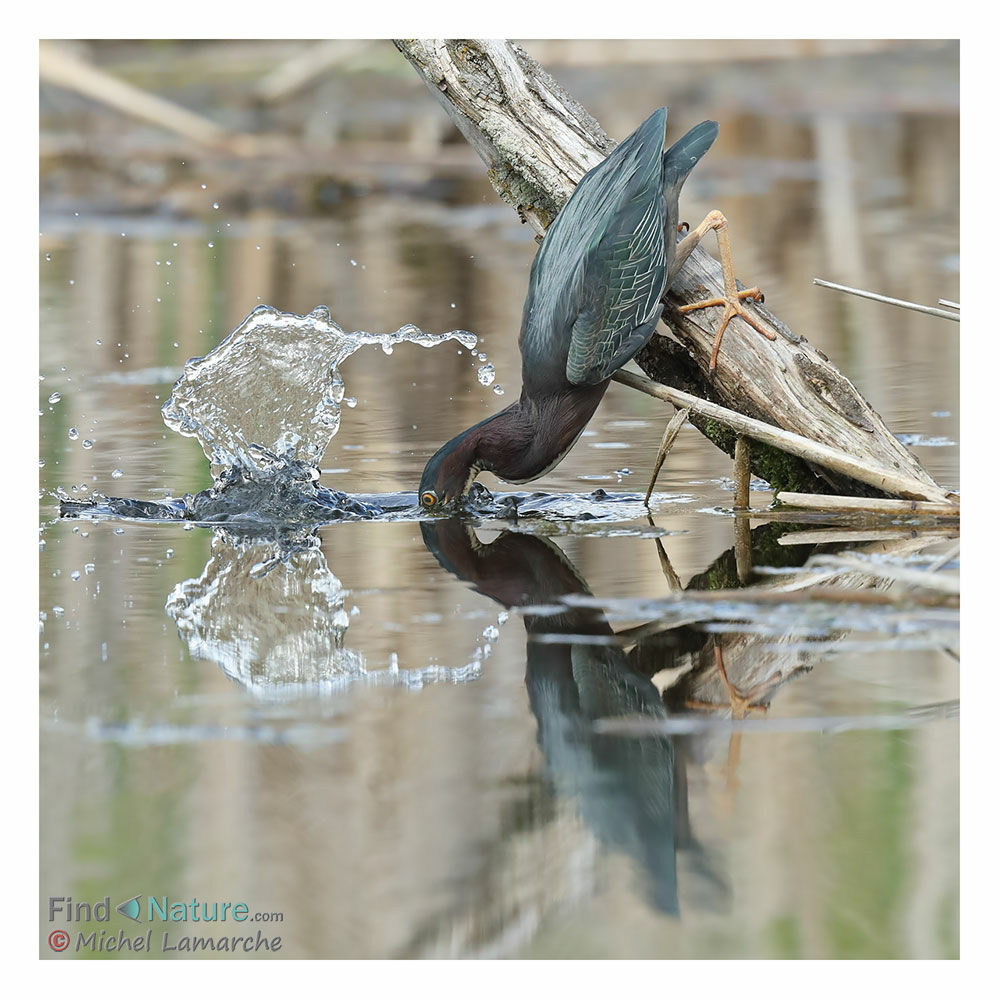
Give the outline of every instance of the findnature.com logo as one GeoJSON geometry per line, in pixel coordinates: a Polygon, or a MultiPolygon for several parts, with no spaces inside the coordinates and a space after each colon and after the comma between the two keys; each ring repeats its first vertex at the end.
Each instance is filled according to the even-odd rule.
{"type": "Polygon", "coordinates": [[[264,923],[283,922],[283,912],[251,912],[248,903],[222,900],[207,901],[193,898],[189,901],[173,901],[167,896],[144,896],[140,893],[113,906],[109,895],[97,902],[74,902],[72,897],[54,896],[48,898],[48,921],[75,925],[72,931],[57,927],[48,934],[47,943],[51,952],[132,953],[157,951],[161,954],[207,952],[235,955],[280,951],[282,943],[280,935],[268,936],[259,927],[254,934],[246,935],[250,928],[232,924],[231,929],[238,932],[208,933],[222,928],[220,924],[264,923]],[[148,929],[134,934],[121,927],[117,932],[109,927],[91,927],[92,923],[106,924],[111,921],[113,912],[136,924],[150,924],[148,929]],[[187,924],[207,924],[201,933],[193,932],[202,929],[187,924]],[[170,929],[161,928],[162,924],[170,924],[170,929]]]}

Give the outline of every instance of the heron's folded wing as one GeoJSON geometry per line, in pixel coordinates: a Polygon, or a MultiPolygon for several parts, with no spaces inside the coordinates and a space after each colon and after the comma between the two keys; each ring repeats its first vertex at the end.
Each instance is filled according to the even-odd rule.
{"type": "Polygon", "coordinates": [[[578,290],[580,309],[573,323],[566,369],[567,378],[574,384],[593,384],[607,378],[632,357],[650,338],[662,311],[662,299],[666,282],[666,253],[660,200],[652,197],[645,206],[636,224],[629,225],[625,213],[615,231],[606,233],[588,255],[580,271],[578,290]]]}

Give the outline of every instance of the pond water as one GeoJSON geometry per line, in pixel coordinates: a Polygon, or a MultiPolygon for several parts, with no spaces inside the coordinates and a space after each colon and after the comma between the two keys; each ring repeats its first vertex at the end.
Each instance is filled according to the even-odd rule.
{"type": "MultiPolygon", "coordinates": [[[[954,613],[922,605],[690,601],[677,593],[739,586],[729,460],[687,426],[662,471],[650,517],[640,502],[670,408],[614,384],[569,458],[535,485],[554,501],[519,519],[420,520],[412,499],[425,461],[442,442],[515,398],[520,389],[516,336],[535,242],[470,163],[467,170],[421,181],[336,178],[343,195],[321,218],[225,200],[226,168],[188,167],[175,183],[194,210],[138,211],[51,179],[42,196],[40,410],[41,897],[117,903],[141,895],[142,926],[120,916],[89,928],[153,934],[153,957],[190,956],[161,950],[162,932],[281,936],[280,957],[952,957],[958,954],[958,640],[954,613]],[[94,492],[157,502],[210,487],[210,465],[196,442],[167,429],[160,413],[187,358],[205,354],[260,304],[303,315],[324,304],[342,328],[390,332],[412,322],[428,333],[471,330],[478,345],[364,347],[344,362],[340,426],[320,464],[323,487],[379,501],[396,515],[341,521],[282,538],[194,523],[59,517],[59,496],[83,502],[94,492]],[[246,903],[251,920],[222,926],[148,920],[147,899],[246,903]]],[[[885,81],[914,79],[908,59],[842,65],[858,95],[832,108],[807,94],[763,110],[760,93],[784,94],[793,66],[757,67],[753,95],[724,90],[724,79],[689,97],[675,126],[717,117],[722,138],[686,184],[681,210],[694,223],[715,206],[729,215],[738,273],[765,288],[768,307],[836,361],[943,487],[959,489],[958,345],[955,325],[811,286],[815,275],[918,301],[958,300],[957,106],[910,107],[885,81]]],[[[793,533],[754,519],[754,590],[783,581],[859,586],[836,546],[792,543],[793,533]]],[[[954,531],[894,528],[859,543],[851,557],[889,567],[956,569],[954,531]]],[[[558,74],[619,137],[657,103],[654,82],[620,73],[613,95],[588,93],[583,73],[558,74]]],[[[41,914],[41,954],[53,925],[73,931],[68,957],[115,956],[77,949],[78,926],[41,914]]],[[[956,50],[943,48],[924,71],[956,82],[956,50]]],[[[772,495],[759,483],[751,504],[763,510],[772,495]]],[[[430,116],[424,92],[405,95],[430,116]]],[[[497,496],[515,489],[482,476],[497,496]]]]}

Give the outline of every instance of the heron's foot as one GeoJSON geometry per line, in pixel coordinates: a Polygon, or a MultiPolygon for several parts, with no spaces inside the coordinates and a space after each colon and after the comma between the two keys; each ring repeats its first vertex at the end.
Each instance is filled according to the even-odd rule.
{"type": "Polygon", "coordinates": [[[731,242],[727,218],[718,210],[711,211],[698,226],[677,243],[674,262],[670,273],[675,275],[707,232],[714,230],[718,241],[723,280],[724,293],[722,297],[709,299],[680,307],[679,312],[686,313],[713,306],[724,306],[725,310],[716,333],[708,371],[714,371],[723,335],[732,318],[739,316],[770,341],[777,340],[776,334],[763,324],[761,319],[743,305],[741,300],[749,298],[759,301],[764,300],[760,288],[738,289],[732,258],[731,242]]]}
{"type": "Polygon", "coordinates": [[[724,312],[714,339],[709,366],[709,371],[714,371],[723,336],[728,325],[734,317],[739,316],[764,337],[774,342],[777,335],[767,328],[757,316],[743,305],[742,300],[749,299],[762,302],[765,297],[758,287],[738,290],[733,297],[727,295],[681,306],[678,311],[684,314],[709,307],[724,306],[724,312]]]}

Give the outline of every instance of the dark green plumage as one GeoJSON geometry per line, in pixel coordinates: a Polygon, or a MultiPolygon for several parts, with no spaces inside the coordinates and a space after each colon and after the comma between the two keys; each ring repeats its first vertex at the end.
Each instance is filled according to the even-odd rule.
{"type": "Polygon", "coordinates": [[[570,385],[594,384],[607,378],[635,354],[651,336],[659,318],[675,247],[679,190],[691,169],[713,142],[719,128],[715,122],[703,122],[664,152],[667,110],[661,107],[596,167],[587,173],[550,227],[533,264],[520,337],[524,384],[532,390],[551,391],[559,368],[570,385]]]}

